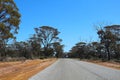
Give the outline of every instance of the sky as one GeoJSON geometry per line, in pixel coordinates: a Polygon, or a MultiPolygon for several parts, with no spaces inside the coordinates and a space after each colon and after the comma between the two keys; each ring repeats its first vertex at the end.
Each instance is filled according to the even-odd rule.
{"type": "Polygon", "coordinates": [[[28,40],[31,35],[35,33],[34,28],[44,26],[50,26],[56,28],[61,32],[59,35],[59,37],[63,40],[62,42],[65,46],[64,50],[67,52],[68,51],[78,42],[83,41],[89,42],[94,41],[99,41],[98,36],[96,32],[95,25],[105,25],[120,24],[120,0],[14,0],[18,8],[21,15],[21,20],[19,32],[20,33],[16,35],[17,37],[17,41],[24,41],[28,40]]]}

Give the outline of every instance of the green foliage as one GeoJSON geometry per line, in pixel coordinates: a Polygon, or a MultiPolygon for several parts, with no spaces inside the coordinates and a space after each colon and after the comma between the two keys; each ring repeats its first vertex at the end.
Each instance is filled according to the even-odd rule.
{"type": "Polygon", "coordinates": [[[37,29],[36,34],[34,34],[30,37],[28,41],[15,42],[17,41],[15,40],[14,39],[14,43],[9,45],[7,45],[6,50],[6,55],[9,57],[23,57],[27,59],[37,59],[35,58],[43,59],[49,57],[54,57],[54,55],[57,57],[61,57],[63,52],[63,45],[61,45],[60,41],[62,40],[57,37],[57,36],[59,32],[57,31],[58,30],[51,27],[39,27],[41,28],[36,28],[35,30],[37,29]],[[44,42],[46,43],[43,43],[44,42]]]}
{"type": "Polygon", "coordinates": [[[13,0],[0,0],[0,40],[6,40],[10,38],[13,38],[15,33],[17,33],[18,28],[19,30],[20,16],[20,12],[19,14],[18,9],[13,0]]]}
{"type": "Polygon", "coordinates": [[[120,60],[120,25],[112,25],[110,26],[106,26],[103,28],[99,28],[97,32],[98,35],[100,39],[100,42],[90,42],[92,43],[79,42],[74,46],[73,46],[68,55],[70,57],[78,58],[83,59],[102,59],[104,61],[113,59],[114,60],[120,60]]]}
{"type": "Polygon", "coordinates": [[[111,53],[109,52],[113,51],[115,52],[117,51],[113,50],[113,46],[116,47],[118,41],[119,44],[118,38],[119,40],[120,36],[120,32],[119,34],[120,28],[120,26],[118,25],[114,25],[110,26],[105,26],[104,29],[98,30],[98,34],[101,41],[101,44],[103,44],[107,52],[106,51],[108,58],[109,61],[111,58],[111,53]],[[117,34],[117,35],[116,36],[116,34],[117,34]]]}
{"type": "Polygon", "coordinates": [[[4,56],[2,55],[6,56],[6,45],[9,39],[11,39],[15,38],[14,34],[16,34],[18,29],[19,29],[20,17],[20,12],[19,14],[18,9],[16,5],[13,0],[0,0],[0,46],[2,46],[2,48],[0,48],[0,56],[4,56]]]}
{"type": "Polygon", "coordinates": [[[53,43],[53,47],[55,54],[55,55],[57,58],[61,58],[63,55],[63,49],[64,45],[61,45],[60,42],[55,42],[53,43]]]}
{"type": "Polygon", "coordinates": [[[28,42],[30,46],[32,51],[31,50],[31,55],[34,55],[35,57],[38,56],[42,56],[41,47],[41,41],[37,36],[35,33],[31,38],[30,36],[30,40],[29,38],[28,42]]]}

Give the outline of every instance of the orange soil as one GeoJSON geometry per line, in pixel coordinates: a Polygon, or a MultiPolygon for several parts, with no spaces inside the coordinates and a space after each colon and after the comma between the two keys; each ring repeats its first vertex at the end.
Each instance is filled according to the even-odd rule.
{"type": "Polygon", "coordinates": [[[120,70],[120,63],[114,62],[109,62],[111,61],[106,62],[108,61],[104,62],[100,61],[101,60],[97,60],[93,61],[95,60],[91,60],[86,62],[91,62],[96,64],[108,67],[120,70]]]}
{"type": "Polygon", "coordinates": [[[43,60],[38,59],[34,60],[27,60],[23,62],[24,61],[10,62],[0,62],[0,80],[29,80],[27,79],[39,72],[47,67],[56,61],[56,59],[45,59],[43,60]]]}

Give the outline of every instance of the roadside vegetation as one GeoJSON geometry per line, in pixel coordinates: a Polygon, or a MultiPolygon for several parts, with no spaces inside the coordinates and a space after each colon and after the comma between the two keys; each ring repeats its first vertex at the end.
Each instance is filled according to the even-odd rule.
{"type": "Polygon", "coordinates": [[[76,43],[68,53],[64,53],[64,49],[63,51],[64,45],[60,42],[62,42],[62,39],[58,37],[60,33],[59,30],[53,27],[49,26],[41,26],[34,28],[34,34],[33,34],[25,41],[16,41],[17,37],[14,35],[18,34],[19,30],[20,19],[21,15],[20,16],[19,10],[13,0],[0,0],[0,61],[19,61],[23,60],[24,61],[27,59],[41,59],[54,57],[59,58],[63,57],[76,58],[82,59],[93,60],[109,61],[111,60],[120,63],[120,25],[114,24],[116,25],[109,25],[101,26],[97,26],[96,31],[98,35],[99,39],[99,41],[89,42],[89,43],[82,41],[76,43]]]}
{"type": "Polygon", "coordinates": [[[59,30],[51,26],[47,26],[45,25],[34,28],[34,34],[33,34],[25,41],[17,41],[16,33],[17,35],[19,31],[19,25],[21,21],[20,18],[21,18],[21,14],[20,14],[16,4],[15,4],[14,0],[0,0],[0,80],[29,80],[27,79],[45,68],[53,63],[58,59],[55,58],[61,58],[65,57],[72,58],[77,58],[95,63],[99,63],[101,65],[109,64],[108,66],[112,65],[111,66],[111,67],[115,66],[115,68],[120,69],[120,25],[113,25],[99,26],[98,25],[96,30],[100,41],[96,41],[88,43],[86,42],[81,41],[79,42],[74,46],[72,48],[69,52],[65,53],[63,49],[64,47],[64,45],[62,43],[62,39],[58,37],[60,33],[59,30]],[[109,63],[105,63],[105,61],[109,61],[118,62],[114,64],[109,63]],[[100,61],[104,61],[104,64],[103,62],[101,63],[100,61]]]}
{"type": "Polygon", "coordinates": [[[105,61],[112,61],[119,62],[120,64],[120,25],[109,25],[105,26],[98,26],[96,30],[99,38],[99,41],[92,42],[88,43],[84,42],[79,42],[74,46],[72,48],[68,54],[69,58],[77,58],[91,60],[100,60],[104,62],[105,61]]]}
{"type": "Polygon", "coordinates": [[[21,23],[20,19],[21,15],[20,16],[19,10],[13,0],[0,0],[0,61],[14,61],[30,59],[35,59],[37,58],[42,59],[50,57],[62,57],[63,51],[63,47],[65,46],[61,44],[62,40],[58,36],[60,32],[57,29],[50,26],[43,26],[34,28],[35,33],[31,36],[30,36],[28,40],[24,41],[16,41],[16,39],[17,39],[15,35],[18,34],[19,31],[18,31],[20,27],[19,28],[20,21],[21,23]]]}

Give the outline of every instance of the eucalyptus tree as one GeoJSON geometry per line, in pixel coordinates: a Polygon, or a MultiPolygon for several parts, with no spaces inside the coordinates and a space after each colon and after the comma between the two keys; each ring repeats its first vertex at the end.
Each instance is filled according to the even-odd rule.
{"type": "Polygon", "coordinates": [[[33,34],[31,38],[30,36],[30,39],[28,41],[31,47],[31,52],[30,53],[32,57],[35,56],[40,57],[38,56],[42,55],[41,50],[41,41],[37,36],[36,34],[33,34]]]}
{"type": "Polygon", "coordinates": [[[111,58],[111,53],[112,51],[110,50],[113,50],[113,46],[114,48],[117,42],[120,43],[118,41],[119,39],[118,34],[116,36],[116,31],[117,33],[120,33],[115,30],[116,28],[115,29],[116,25],[112,25],[110,26],[106,26],[102,29],[98,30],[97,34],[99,35],[100,40],[101,44],[103,44],[106,50],[105,50],[107,54],[107,59],[110,60],[111,58]]]}
{"type": "Polygon", "coordinates": [[[51,47],[52,43],[60,41],[61,39],[60,40],[58,36],[60,32],[55,28],[48,26],[43,26],[41,27],[35,28],[35,30],[37,37],[41,40],[42,48],[43,46],[45,56],[49,56],[49,54],[50,56],[49,51],[51,51],[51,47]]]}
{"type": "MultiPolygon", "coordinates": [[[[115,53],[115,57],[114,58],[120,59],[120,25],[109,25],[111,26],[106,26],[105,29],[109,31],[113,34],[112,38],[111,42],[112,40],[112,45],[110,47],[111,50],[109,50],[113,53],[115,53]],[[114,43],[113,44],[113,42],[114,42],[114,43]]],[[[113,56],[112,55],[112,57],[113,57],[113,56]]]]}
{"type": "MultiPolygon", "coordinates": [[[[15,37],[14,34],[17,34],[17,30],[19,29],[20,17],[21,16],[19,12],[17,11],[19,11],[14,1],[15,0],[0,0],[0,49],[4,48],[3,49],[2,52],[5,48],[5,45],[9,39],[11,39],[15,37]]],[[[5,53],[2,55],[5,56],[5,53]]]]}
{"type": "Polygon", "coordinates": [[[84,42],[78,42],[75,46],[74,45],[70,51],[70,54],[68,54],[72,57],[79,58],[83,59],[81,58],[85,58],[86,54],[86,43],[84,42]]]}

